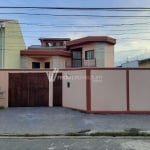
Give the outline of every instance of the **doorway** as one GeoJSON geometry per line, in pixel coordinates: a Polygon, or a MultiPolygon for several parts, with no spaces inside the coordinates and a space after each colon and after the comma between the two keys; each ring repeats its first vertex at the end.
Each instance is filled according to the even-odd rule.
{"type": "Polygon", "coordinates": [[[62,106],[62,73],[58,73],[54,75],[55,77],[53,84],[53,106],[62,106]]]}

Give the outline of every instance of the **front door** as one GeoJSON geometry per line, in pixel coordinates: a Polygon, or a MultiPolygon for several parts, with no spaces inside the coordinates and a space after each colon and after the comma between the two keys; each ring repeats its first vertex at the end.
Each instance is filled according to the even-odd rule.
{"type": "Polygon", "coordinates": [[[57,73],[56,76],[54,75],[55,76],[53,84],[53,106],[62,106],[62,73],[57,73]]]}

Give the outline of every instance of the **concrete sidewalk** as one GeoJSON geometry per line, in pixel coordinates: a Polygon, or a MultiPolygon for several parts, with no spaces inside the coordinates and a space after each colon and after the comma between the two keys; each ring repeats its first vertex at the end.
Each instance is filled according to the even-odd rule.
{"type": "Polygon", "coordinates": [[[83,113],[76,111],[68,109],[55,107],[56,108],[46,108],[40,107],[38,108],[10,108],[2,110],[0,110],[0,134],[28,134],[26,133],[33,134],[64,134],[70,132],[78,132],[82,130],[87,130],[89,129],[93,131],[107,132],[108,131],[122,131],[126,129],[135,128],[146,130],[150,131],[150,115],[114,115],[106,114],[108,115],[89,114],[83,113]]]}

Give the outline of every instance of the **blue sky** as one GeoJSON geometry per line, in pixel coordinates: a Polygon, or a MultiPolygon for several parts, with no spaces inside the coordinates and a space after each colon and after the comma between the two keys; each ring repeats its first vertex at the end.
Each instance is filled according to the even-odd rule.
{"type": "MultiPolygon", "coordinates": [[[[113,37],[117,39],[117,43],[115,47],[115,60],[116,64],[124,63],[127,59],[129,60],[140,59],[150,57],[150,49],[149,40],[145,40],[150,38],[150,18],[114,18],[92,17],[62,17],[46,15],[24,15],[10,14],[12,13],[16,13],[45,14],[68,14],[72,14],[79,15],[83,14],[90,15],[101,15],[106,16],[111,15],[146,15],[150,16],[150,12],[146,11],[142,12],[123,12],[101,11],[81,11],[55,10],[51,10],[21,9],[0,9],[0,19],[14,19],[19,21],[23,34],[25,41],[27,47],[31,45],[36,45],[40,44],[38,39],[41,37],[68,37],[73,39],[78,38],[85,36],[92,35],[105,35],[113,37]],[[75,27],[78,26],[84,26],[86,25],[93,26],[99,26],[97,27],[75,27]],[[3,13],[11,13],[9,14],[1,14],[3,13]],[[127,24],[134,24],[132,25],[125,25],[127,24]],[[120,24],[124,24],[120,26],[120,24]]],[[[150,0],[93,0],[95,1],[87,0],[86,1],[80,0],[39,0],[35,1],[27,0],[22,1],[18,0],[1,0],[0,6],[27,6],[60,7],[150,7],[150,0]]]]}

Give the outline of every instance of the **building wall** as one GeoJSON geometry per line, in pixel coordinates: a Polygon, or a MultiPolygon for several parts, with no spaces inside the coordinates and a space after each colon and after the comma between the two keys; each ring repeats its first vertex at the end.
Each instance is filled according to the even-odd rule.
{"type": "Polygon", "coordinates": [[[133,111],[150,111],[150,70],[130,70],[129,82],[130,84],[129,90],[130,96],[130,110],[133,111]]]}
{"type": "Polygon", "coordinates": [[[53,68],[59,68],[63,69],[66,68],[66,62],[72,61],[71,60],[71,58],[67,57],[57,56],[41,57],[35,57],[21,56],[21,68],[26,69],[32,69],[32,62],[40,62],[40,67],[41,69],[45,68],[45,62],[50,62],[50,66],[51,70],[53,68]]]}
{"type": "Polygon", "coordinates": [[[52,67],[52,57],[43,58],[45,57],[41,58],[43,57],[40,58],[36,57],[38,58],[34,57],[28,57],[29,59],[29,64],[28,65],[29,69],[32,69],[32,62],[39,62],[40,63],[40,67],[41,69],[45,68],[45,62],[50,62],[50,67],[52,67]]]}
{"type": "Polygon", "coordinates": [[[16,21],[10,21],[6,23],[5,28],[5,45],[4,50],[5,48],[4,61],[4,68],[11,69],[11,68],[14,69],[20,68],[20,51],[21,49],[25,49],[25,45],[21,30],[18,22],[16,21]]]}
{"type": "Polygon", "coordinates": [[[3,61],[2,63],[3,59],[3,53],[4,47],[3,49],[4,45],[4,35],[5,31],[4,28],[1,27],[2,25],[0,27],[0,68],[4,67],[3,66],[3,61]]]}
{"type": "MultiPolygon", "coordinates": [[[[52,71],[39,71],[41,70],[37,71],[29,70],[28,71],[18,70],[14,71],[16,70],[12,71],[4,71],[0,70],[0,93],[3,92],[4,92],[4,94],[0,94],[0,106],[8,107],[8,101],[9,95],[8,97],[9,91],[9,73],[46,73],[48,76],[52,74],[52,71]]],[[[49,82],[49,106],[52,106],[52,102],[53,94],[52,95],[53,90],[53,86],[52,82],[49,82]]]]}
{"type": "MultiPolygon", "coordinates": [[[[94,54],[96,59],[96,67],[114,67],[114,45],[112,45],[105,43],[100,42],[102,43],[95,42],[97,43],[93,43],[85,44],[81,45],[72,47],[72,49],[81,48],[82,46],[82,59],[85,59],[85,51],[92,50],[94,50],[94,54]]],[[[93,64],[92,61],[91,64],[93,64]]]]}
{"type": "Polygon", "coordinates": [[[109,44],[105,44],[105,52],[104,65],[106,67],[114,67],[114,45],[109,44]]]}
{"type": "Polygon", "coordinates": [[[82,110],[86,110],[86,71],[84,70],[78,70],[76,71],[65,71],[63,72],[63,76],[65,79],[63,81],[63,106],[65,107],[77,109],[82,110]],[[70,89],[68,86],[67,88],[68,81],[70,84],[70,89]]]}
{"type": "Polygon", "coordinates": [[[95,50],[96,46],[96,44],[94,43],[90,43],[88,44],[83,44],[76,46],[72,46],[71,49],[83,48],[82,49],[82,59],[85,59],[85,51],[91,50],[95,50]]]}
{"type": "MultiPolygon", "coordinates": [[[[99,112],[99,113],[103,112],[107,113],[108,112],[121,112],[130,113],[137,112],[139,113],[146,112],[150,113],[150,91],[149,93],[150,85],[150,69],[131,69],[126,70],[126,69],[103,68],[95,69],[70,69],[60,70],[63,74],[63,88],[62,86],[63,94],[62,98],[63,102],[63,107],[65,107],[92,112],[99,112]],[[91,73],[91,81],[87,80],[87,71],[91,73]],[[128,70],[130,71],[128,75],[128,70]],[[67,85],[70,84],[70,87],[67,85]]],[[[52,74],[52,70],[38,70],[40,71],[34,70],[0,70],[0,106],[8,107],[9,80],[9,73],[30,73],[28,72],[35,73],[47,73],[49,78],[52,74]]],[[[53,106],[53,82],[49,82],[49,106],[53,106]]]]}
{"type": "Polygon", "coordinates": [[[30,69],[30,67],[31,65],[29,60],[31,59],[27,56],[21,56],[21,68],[24,69],[30,69]]]}
{"type": "Polygon", "coordinates": [[[91,50],[95,50],[96,46],[95,43],[89,43],[91,44],[87,44],[83,45],[82,54],[82,58],[85,59],[85,52],[91,50]]]}
{"type": "Polygon", "coordinates": [[[66,62],[70,60],[71,60],[71,58],[59,56],[53,56],[52,60],[53,58],[52,63],[52,68],[58,68],[65,69],[66,67],[66,62]]]}
{"type": "Polygon", "coordinates": [[[105,63],[104,64],[105,54],[105,43],[96,43],[95,53],[96,63],[96,67],[104,67],[105,63]]]}
{"type": "Polygon", "coordinates": [[[91,110],[94,111],[126,111],[126,98],[127,100],[126,93],[126,71],[124,70],[92,70],[91,73],[91,79],[92,77],[91,84],[91,110]]]}
{"type": "Polygon", "coordinates": [[[7,71],[0,71],[0,106],[8,107],[8,75],[7,71]]]}

